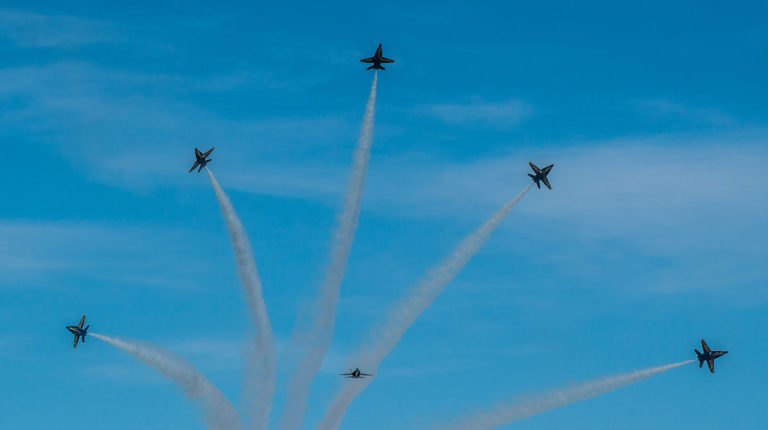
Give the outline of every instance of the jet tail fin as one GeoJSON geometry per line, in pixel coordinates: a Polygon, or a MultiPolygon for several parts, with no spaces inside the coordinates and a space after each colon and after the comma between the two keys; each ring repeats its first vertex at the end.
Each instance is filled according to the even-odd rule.
{"type": "Polygon", "coordinates": [[[370,70],[375,68],[375,65],[373,65],[369,67],[365,70],[370,70]]]}

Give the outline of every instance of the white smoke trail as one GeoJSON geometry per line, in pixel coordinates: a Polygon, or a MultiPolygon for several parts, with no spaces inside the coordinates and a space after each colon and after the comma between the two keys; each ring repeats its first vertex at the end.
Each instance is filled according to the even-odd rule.
{"type": "Polygon", "coordinates": [[[443,428],[443,430],[490,430],[577,402],[586,400],[643,380],[675,368],[694,362],[695,360],[688,361],[660,366],[616,376],[605,378],[547,392],[515,403],[498,405],[494,410],[478,413],[460,420],[455,424],[443,428]]]}
{"type": "Polygon", "coordinates": [[[276,354],[272,330],[262,294],[262,287],[249,239],[229,199],[214,177],[210,170],[205,167],[211,181],[229,233],[237,267],[237,272],[244,290],[247,305],[255,330],[253,345],[247,349],[245,364],[243,389],[249,428],[264,430],[268,428],[269,416],[275,391],[276,369],[276,354]]]}
{"type": "MultiPolygon", "coordinates": [[[[427,274],[389,314],[386,321],[371,333],[371,343],[361,349],[357,354],[354,366],[375,374],[381,362],[396,346],[404,334],[426,308],[430,306],[445,288],[458,274],[478,251],[516,204],[531,188],[533,183],[507,203],[477,230],[465,238],[440,265],[429,270],[427,274]]],[[[329,406],[323,419],[318,426],[319,430],[337,430],[348,407],[354,399],[359,394],[372,382],[373,378],[367,378],[344,386],[329,406]]]]}
{"type": "Polygon", "coordinates": [[[94,333],[88,334],[107,343],[133,356],[148,366],[156,370],[179,386],[188,398],[202,402],[206,426],[211,429],[222,430],[234,430],[240,428],[240,420],[237,412],[231,403],[218,388],[214,385],[191,364],[184,359],[164,349],[144,341],[124,339],[105,336],[94,333]]]}
{"type": "Polygon", "coordinates": [[[356,149],[353,156],[353,163],[342,205],[342,210],[338,217],[338,225],[332,239],[330,259],[321,288],[320,296],[308,327],[298,327],[303,321],[297,321],[297,327],[294,331],[294,341],[302,351],[295,371],[288,384],[286,404],[281,420],[280,429],[285,430],[298,430],[301,426],[311,385],[313,380],[321,365],[332,338],[340,287],[344,277],[358,221],[372,143],[377,83],[377,71],[373,79],[356,149]]]}

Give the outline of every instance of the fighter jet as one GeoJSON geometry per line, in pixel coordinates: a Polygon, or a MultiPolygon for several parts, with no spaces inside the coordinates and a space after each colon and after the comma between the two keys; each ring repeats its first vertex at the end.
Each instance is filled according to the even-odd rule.
{"type": "Polygon", "coordinates": [[[554,165],[552,164],[542,169],[540,169],[531,162],[529,160],[529,165],[535,173],[535,176],[529,173],[528,175],[533,181],[540,190],[540,181],[543,182],[546,187],[551,190],[551,186],[547,178],[547,176],[554,165]]]}
{"type": "Polygon", "coordinates": [[[728,351],[711,351],[704,339],[701,339],[701,344],[704,352],[702,353],[695,349],[693,350],[696,352],[699,362],[699,367],[701,368],[706,360],[711,373],[714,373],[714,360],[719,357],[728,353],[728,351]]]}
{"type": "Polygon", "coordinates": [[[81,319],[77,326],[66,326],[67,330],[74,334],[74,342],[73,349],[75,349],[78,343],[78,341],[82,336],[82,343],[84,343],[87,332],[89,325],[84,328],[83,329],[83,325],[85,320],[85,313],[81,319]]]}
{"type": "Polygon", "coordinates": [[[214,149],[213,147],[203,154],[199,149],[195,148],[195,152],[196,160],[194,164],[188,173],[191,173],[195,168],[199,166],[198,171],[199,174],[202,169],[205,165],[212,160],[207,158],[211,153],[214,149]]]}
{"type": "Polygon", "coordinates": [[[343,373],[338,375],[343,376],[345,376],[345,378],[350,379],[360,379],[365,377],[366,376],[372,376],[372,374],[363,373],[357,368],[355,368],[355,369],[348,373],[343,373]]]}
{"type": "Polygon", "coordinates": [[[365,70],[377,69],[384,70],[386,69],[380,65],[383,63],[394,63],[394,60],[386,58],[382,56],[382,46],[380,43],[373,57],[366,58],[359,61],[361,62],[366,63],[370,63],[374,64],[365,70]]]}

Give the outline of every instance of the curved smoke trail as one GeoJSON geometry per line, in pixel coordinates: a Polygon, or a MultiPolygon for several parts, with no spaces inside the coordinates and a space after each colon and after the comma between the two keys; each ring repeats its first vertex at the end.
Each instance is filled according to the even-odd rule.
{"type": "Polygon", "coordinates": [[[321,365],[332,338],[340,287],[344,277],[358,221],[372,143],[377,83],[377,74],[375,72],[356,149],[353,156],[353,163],[342,205],[342,210],[338,217],[338,225],[332,239],[330,263],[327,267],[318,302],[310,321],[311,327],[297,328],[294,332],[294,340],[302,350],[297,367],[288,384],[286,406],[281,419],[281,430],[298,430],[301,426],[311,385],[313,380],[321,365]]]}
{"type": "Polygon", "coordinates": [[[464,419],[460,419],[458,423],[445,427],[440,427],[446,430],[490,430],[577,402],[586,400],[643,380],[675,368],[694,362],[695,360],[688,361],[660,366],[616,376],[605,378],[551,391],[511,404],[504,404],[497,406],[494,410],[477,413],[464,419]]]}
{"type": "Polygon", "coordinates": [[[238,275],[245,293],[247,306],[255,329],[253,345],[247,349],[244,373],[244,391],[249,428],[268,429],[269,416],[275,391],[276,369],[276,354],[272,330],[262,295],[262,287],[249,239],[229,199],[214,177],[210,170],[206,167],[230,235],[231,243],[234,252],[238,275]]]}
{"type": "MultiPolygon", "coordinates": [[[[429,270],[425,278],[412,288],[406,297],[390,311],[386,321],[370,333],[371,343],[362,348],[357,354],[355,364],[365,371],[375,373],[383,359],[394,349],[404,334],[426,308],[430,306],[445,288],[458,274],[478,251],[516,204],[531,188],[533,183],[508,202],[477,230],[465,238],[440,265],[429,270]]],[[[373,378],[357,380],[355,384],[346,384],[333,400],[318,428],[322,430],[337,430],[350,403],[372,382],[373,378]]]]}
{"type": "Polygon", "coordinates": [[[148,366],[156,370],[179,386],[188,398],[198,400],[202,402],[206,426],[211,429],[222,430],[233,430],[241,428],[238,414],[234,407],[218,388],[214,385],[191,364],[184,359],[164,349],[144,341],[124,339],[105,336],[94,333],[89,334],[133,356],[148,366]]]}

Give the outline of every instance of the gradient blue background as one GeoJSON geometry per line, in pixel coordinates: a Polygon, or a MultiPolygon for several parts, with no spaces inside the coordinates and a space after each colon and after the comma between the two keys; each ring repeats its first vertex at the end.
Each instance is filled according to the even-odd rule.
{"type": "MultiPolygon", "coordinates": [[[[689,359],[700,338],[732,353],[718,361],[715,376],[690,365],[627,388],[512,425],[517,429],[758,428],[768,423],[765,401],[768,312],[768,192],[768,35],[766,2],[653,2],[637,6],[609,2],[433,2],[265,2],[261,3],[135,2],[123,4],[8,1],[0,11],[0,138],[3,192],[0,221],[0,428],[129,429],[201,428],[196,410],[171,383],[95,338],[73,352],[65,327],[86,312],[93,332],[153,341],[189,359],[238,404],[242,350],[249,328],[226,231],[207,177],[185,173],[193,161],[192,149],[215,146],[211,168],[231,198],[251,237],[280,350],[285,351],[298,308],[309,305],[317,290],[372,76],[357,60],[372,55],[377,43],[397,62],[380,75],[372,158],[358,231],[342,293],[333,345],[313,388],[306,428],[312,428],[342,380],[335,375],[370,329],[409,286],[497,208],[527,185],[527,162],[554,163],[551,191],[531,190],[473,261],[416,323],[381,367],[375,383],[352,405],[343,429],[423,428],[517,396],[578,381],[689,359]]],[[[274,418],[279,417],[291,360],[283,355],[274,418]]]]}

